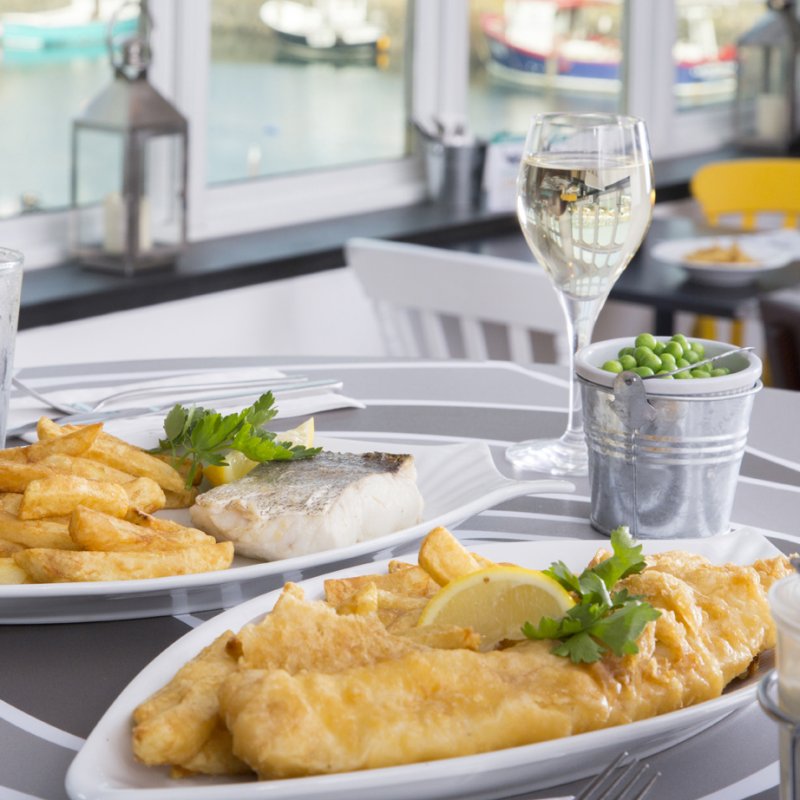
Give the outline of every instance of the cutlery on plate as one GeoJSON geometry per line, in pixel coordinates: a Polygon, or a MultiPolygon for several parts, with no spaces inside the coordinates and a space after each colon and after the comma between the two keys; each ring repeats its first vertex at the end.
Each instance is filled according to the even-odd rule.
{"type": "MultiPolygon", "coordinates": [[[[68,414],[54,420],[59,424],[88,424],[126,418],[135,418],[168,410],[177,404],[189,403],[196,399],[205,402],[254,397],[254,391],[246,392],[226,393],[212,396],[206,395],[195,398],[173,398],[169,402],[147,406],[127,408],[110,411],[92,411],[68,414]]],[[[269,387],[276,394],[276,398],[280,403],[280,397],[290,397],[294,398],[318,394],[320,389],[332,391],[342,388],[343,382],[333,379],[313,381],[307,380],[304,383],[269,387]]],[[[35,429],[38,422],[34,421],[6,431],[6,436],[10,438],[21,436],[35,429]]]]}
{"type": "Polygon", "coordinates": [[[291,386],[308,383],[309,379],[304,376],[278,376],[271,378],[241,380],[224,383],[219,381],[200,383],[173,384],[133,388],[119,391],[105,396],[92,403],[61,401],[35,389],[17,377],[12,378],[12,384],[16,387],[50,407],[65,414],[82,413],[98,411],[105,405],[122,398],[145,397],[157,397],[164,394],[187,393],[193,394],[219,388],[238,389],[263,387],[265,391],[276,387],[291,386]]]}
{"type": "MultiPolygon", "coordinates": [[[[649,793],[660,776],[660,772],[650,775],[651,768],[648,763],[641,763],[635,757],[627,766],[622,766],[628,755],[626,751],[618,756],[580,792],[572,797],[547,798],[546,800],[643,800],[649,793]]],[[[507,796],[506,800],[527,800],[532,794],[507,796]]]]}

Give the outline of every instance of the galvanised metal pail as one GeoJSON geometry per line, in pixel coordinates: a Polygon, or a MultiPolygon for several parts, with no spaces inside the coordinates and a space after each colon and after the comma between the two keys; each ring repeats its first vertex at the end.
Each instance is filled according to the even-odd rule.
{"type": "MultiPolygon", "coordinates": [[[[581,387],[585,433],[588,447],[592,526],[607,534],[620,525],[628,525],[633,535],[640,538],[705,537],[728,532],[740,465],[744,453],[755,394],[760,390],[761,361],[750,353],[730,357],[732,374],[725,377],[676,381],[654,379],[645,381],[627,372],[624,378],[593,367],[611,357],[631,340],[626,339],[590,345],[575,360],[581,387]]],[[[706,354],[714,355],[734,346],[706,341],[706,354]]]]}

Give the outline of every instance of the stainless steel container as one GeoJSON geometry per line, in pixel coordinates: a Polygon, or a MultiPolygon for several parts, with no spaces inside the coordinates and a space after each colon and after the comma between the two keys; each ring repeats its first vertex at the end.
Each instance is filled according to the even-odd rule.
{"type": "MultiPolygon", "coordinates": [[[[604,533],[626,524],[637,538],[674,538],[705,537],[728,532],[740,465],[744,453],[755,394],[761,389],[761,362],[753,355],[735,377],[675,381],[643,380],[629,372],[618,376],[586,368],[587,357],[576,360],[582,395],[584,424],[589,456],[589,477],[591,488],[591,524],[604,533]]],[[[706,348],[717,346],[720,352],[733,346],[710,342],[706,348]]],[[[614,351],[626,343],[615,340],[614,351]]],[[[597,364],[596,355],[589,354],[590,363],[597,364]]]]}

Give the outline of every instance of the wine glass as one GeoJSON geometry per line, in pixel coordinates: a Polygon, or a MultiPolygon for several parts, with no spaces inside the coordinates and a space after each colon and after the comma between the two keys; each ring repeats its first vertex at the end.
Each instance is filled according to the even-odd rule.
{"type": "Polygon", "coordinates": [[[517,215],[528,246],[547,273],[557,291],[565,315],[570,343],[569,417],[566,430],[559,439],[522,441],[507,448],[506,457],[516,468],[546,472],[556,475],[585,475],[588,471],[588,454],[583,431],[581,400],[574,369],[574,353],[589,343],[594,324],[610,290],[639,247],[650,223],[654,198],[652,165],[645,123],[635,118],[610,114],[547,113],[534,116],[529,130],[517,183],[517,215]]]}

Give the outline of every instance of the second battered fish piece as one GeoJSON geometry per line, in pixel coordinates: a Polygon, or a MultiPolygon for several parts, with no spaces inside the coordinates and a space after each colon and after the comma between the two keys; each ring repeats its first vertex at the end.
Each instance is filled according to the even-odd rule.
{"type": "Polygon", "coordinates": [[[536,742],[646,718],[715,697],[763,651],[774,644],[775,633],[765,594],[772,581],[792,571],[784,556],[753,567],[715,566],[702,557],[668,552],[652,558],[648,569],[621,582],[632,594],[641,594],[663,613],[639,638],[639,654],[618,658],[608,655],[592,665],[578,664],[550,653],[551,642],[525,642],[506,650],[487,653],[429,650],[370,665],[330,673],[307,671],[292,675],[284,670],[243,669],[225,679],[220,692],[220,711],[233,737],[233,752],[253,767],[261,778],[279,778],[374,768],[477,753],[536,742]]]}
{"type": "Polygon", "coordinates": [[[190,771],[214,774],[248,771],[247,767],[231,754],[229,736],[219,734],[218,690],[225,678],[240,668],[282,669],[292,673],[308,670],[332,672],[396,658],[429,648],[410,639],[391,635],[376,616],[338,615],[334,609],[322,602],[308,602],[298,585],[288,583],[272,612],[259,622],[245,626],[238,634],[225,633],[180,670],[169,684],[134,711],[133,747],[136,758],[149,765],[176,765],[190,771]]]}

